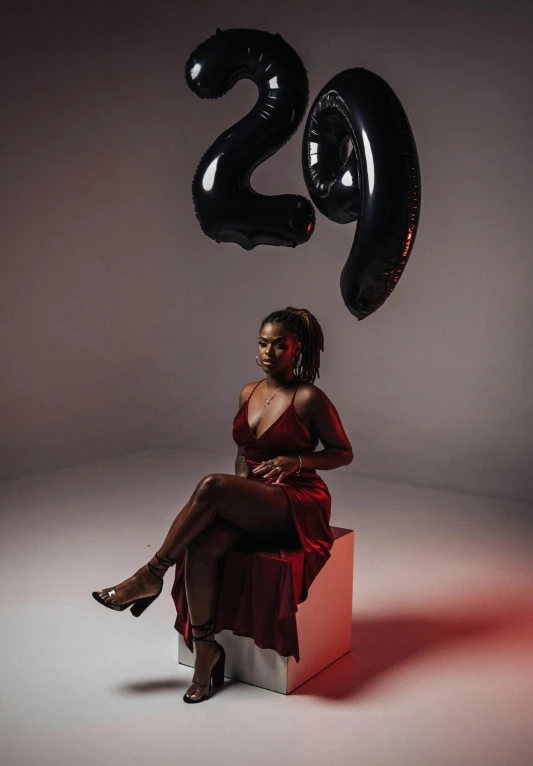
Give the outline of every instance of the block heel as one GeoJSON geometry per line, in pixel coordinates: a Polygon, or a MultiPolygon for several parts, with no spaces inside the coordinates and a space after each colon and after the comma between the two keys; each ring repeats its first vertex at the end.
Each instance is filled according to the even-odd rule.
{"type": "Polygon", "coordinates": [[[149,562],[147,565],[151,572],[161,581],[159,592],[152,596],[135,599],[125,604],[117,605],[110,603],[101,598],[97,592],[91,592],[94,599],[102,605],[115,611],[123,611],[131,607],[131,614],[136,617],[140,616],[153,601],[161,594],[163,586],[163,577],[158,574],[158,572],[165,571],[176,563],[155,553],[155,557],[164,567],[157,567],[149,562]]]}
{"type": "MultiPolygon", "coordinates": [[[[193,704],[205,701],[211,697],[214,689],[219,689],[223,687],[225,675],[225,666],[226,654],[224,648],[218,642],[213,641],[220,651],[220,655],[211,671],[208,690],[203,696],[197,699],[192,699],[185,694],[183,699],[186,703],[193,704]]],[[[204,632],[204,637],[199,637],[193,636],[193,641],[208,641],[207,637],[215,633],[213,620],[209,619],[204,624],[197,626],[191,624],[191,628],[195,630],[204,632]]]]}
{"type": "Polygon", "coordinates": [[[225,673],[225,658],[226,660],[225,650],[217,642],[217,646],[219,646],[222,652],[221,656],[213,668],[211,675],[211,680],[214,688],[219,688],[223,687],[224,683],[225,673]]]}

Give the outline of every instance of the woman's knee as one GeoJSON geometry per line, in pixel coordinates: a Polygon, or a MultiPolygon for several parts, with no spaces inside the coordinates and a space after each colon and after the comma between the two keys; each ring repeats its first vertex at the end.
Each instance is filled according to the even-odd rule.
{"type": "Polygon", "coordinates": [[[222,493],[225,489],[227,484],[226,476],[223,474],[209,474],[202,479],[197,486],[194,494],[196,501],[211,502],[220,497],[222,493]]]}

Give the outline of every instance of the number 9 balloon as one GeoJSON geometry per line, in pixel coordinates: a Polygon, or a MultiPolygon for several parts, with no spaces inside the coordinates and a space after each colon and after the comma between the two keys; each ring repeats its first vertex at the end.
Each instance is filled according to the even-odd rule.
{"type": "Polygon", "coordinates": [[[380,307],[393,290],[402,273],[414,243],[420,212],[420,173],[416,147],[409,123],[400,102],[388,84],[377,75],[361,67],[340,72],[328,82],[317,96],[308,115],[303,138],[303,173],[310,196],[318,209],[331,220],[342,224],[357,220],[357,228],[350,253],[341,273],[341,291],[345,305],[360,321],[380,307]],[[353,148],[349,153],[345,149],[351,144],[353,148]]]}

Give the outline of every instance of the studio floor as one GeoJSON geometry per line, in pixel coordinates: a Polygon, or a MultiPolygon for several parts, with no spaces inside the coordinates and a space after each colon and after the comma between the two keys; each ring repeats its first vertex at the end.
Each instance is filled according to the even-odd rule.
{"type": "Polygon", "coordinates": [[[115,766],[185,764],[353,764],[367,766],[531,766],[533,758],[533,507],[508,501],[359,478],[343,470],[321,472],[333,497],[332,525],[355,529],[355,550],[352,651],[288,696],[227,680],[224,690],[202,705],[185,705],[181,699],[190,682],[191,670],[178,664],[170,574],[161,597],[138,619],[100,607],[90,593],[121,581],[149,560],[159,546],[171,522],[203,475],[213,472],[233,472],[232,457],[181,450],[155,450],[0,484],[1,576],[2,590],[0,759],[3,766],[115,766]]]}

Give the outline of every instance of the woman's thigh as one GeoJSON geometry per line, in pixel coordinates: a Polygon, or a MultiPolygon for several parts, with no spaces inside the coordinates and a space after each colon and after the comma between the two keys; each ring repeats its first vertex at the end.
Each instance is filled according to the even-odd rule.
{"type": "Polygon", "coordinates": [[[273,535],[295,535],[296,531],[287,495],[282,486],[269,484],[228,474],[211,474],[203,478],[197,489],[198,496],[216,508],[218,517],[226,520],[245,530],[254,534],[273,535]]]}

